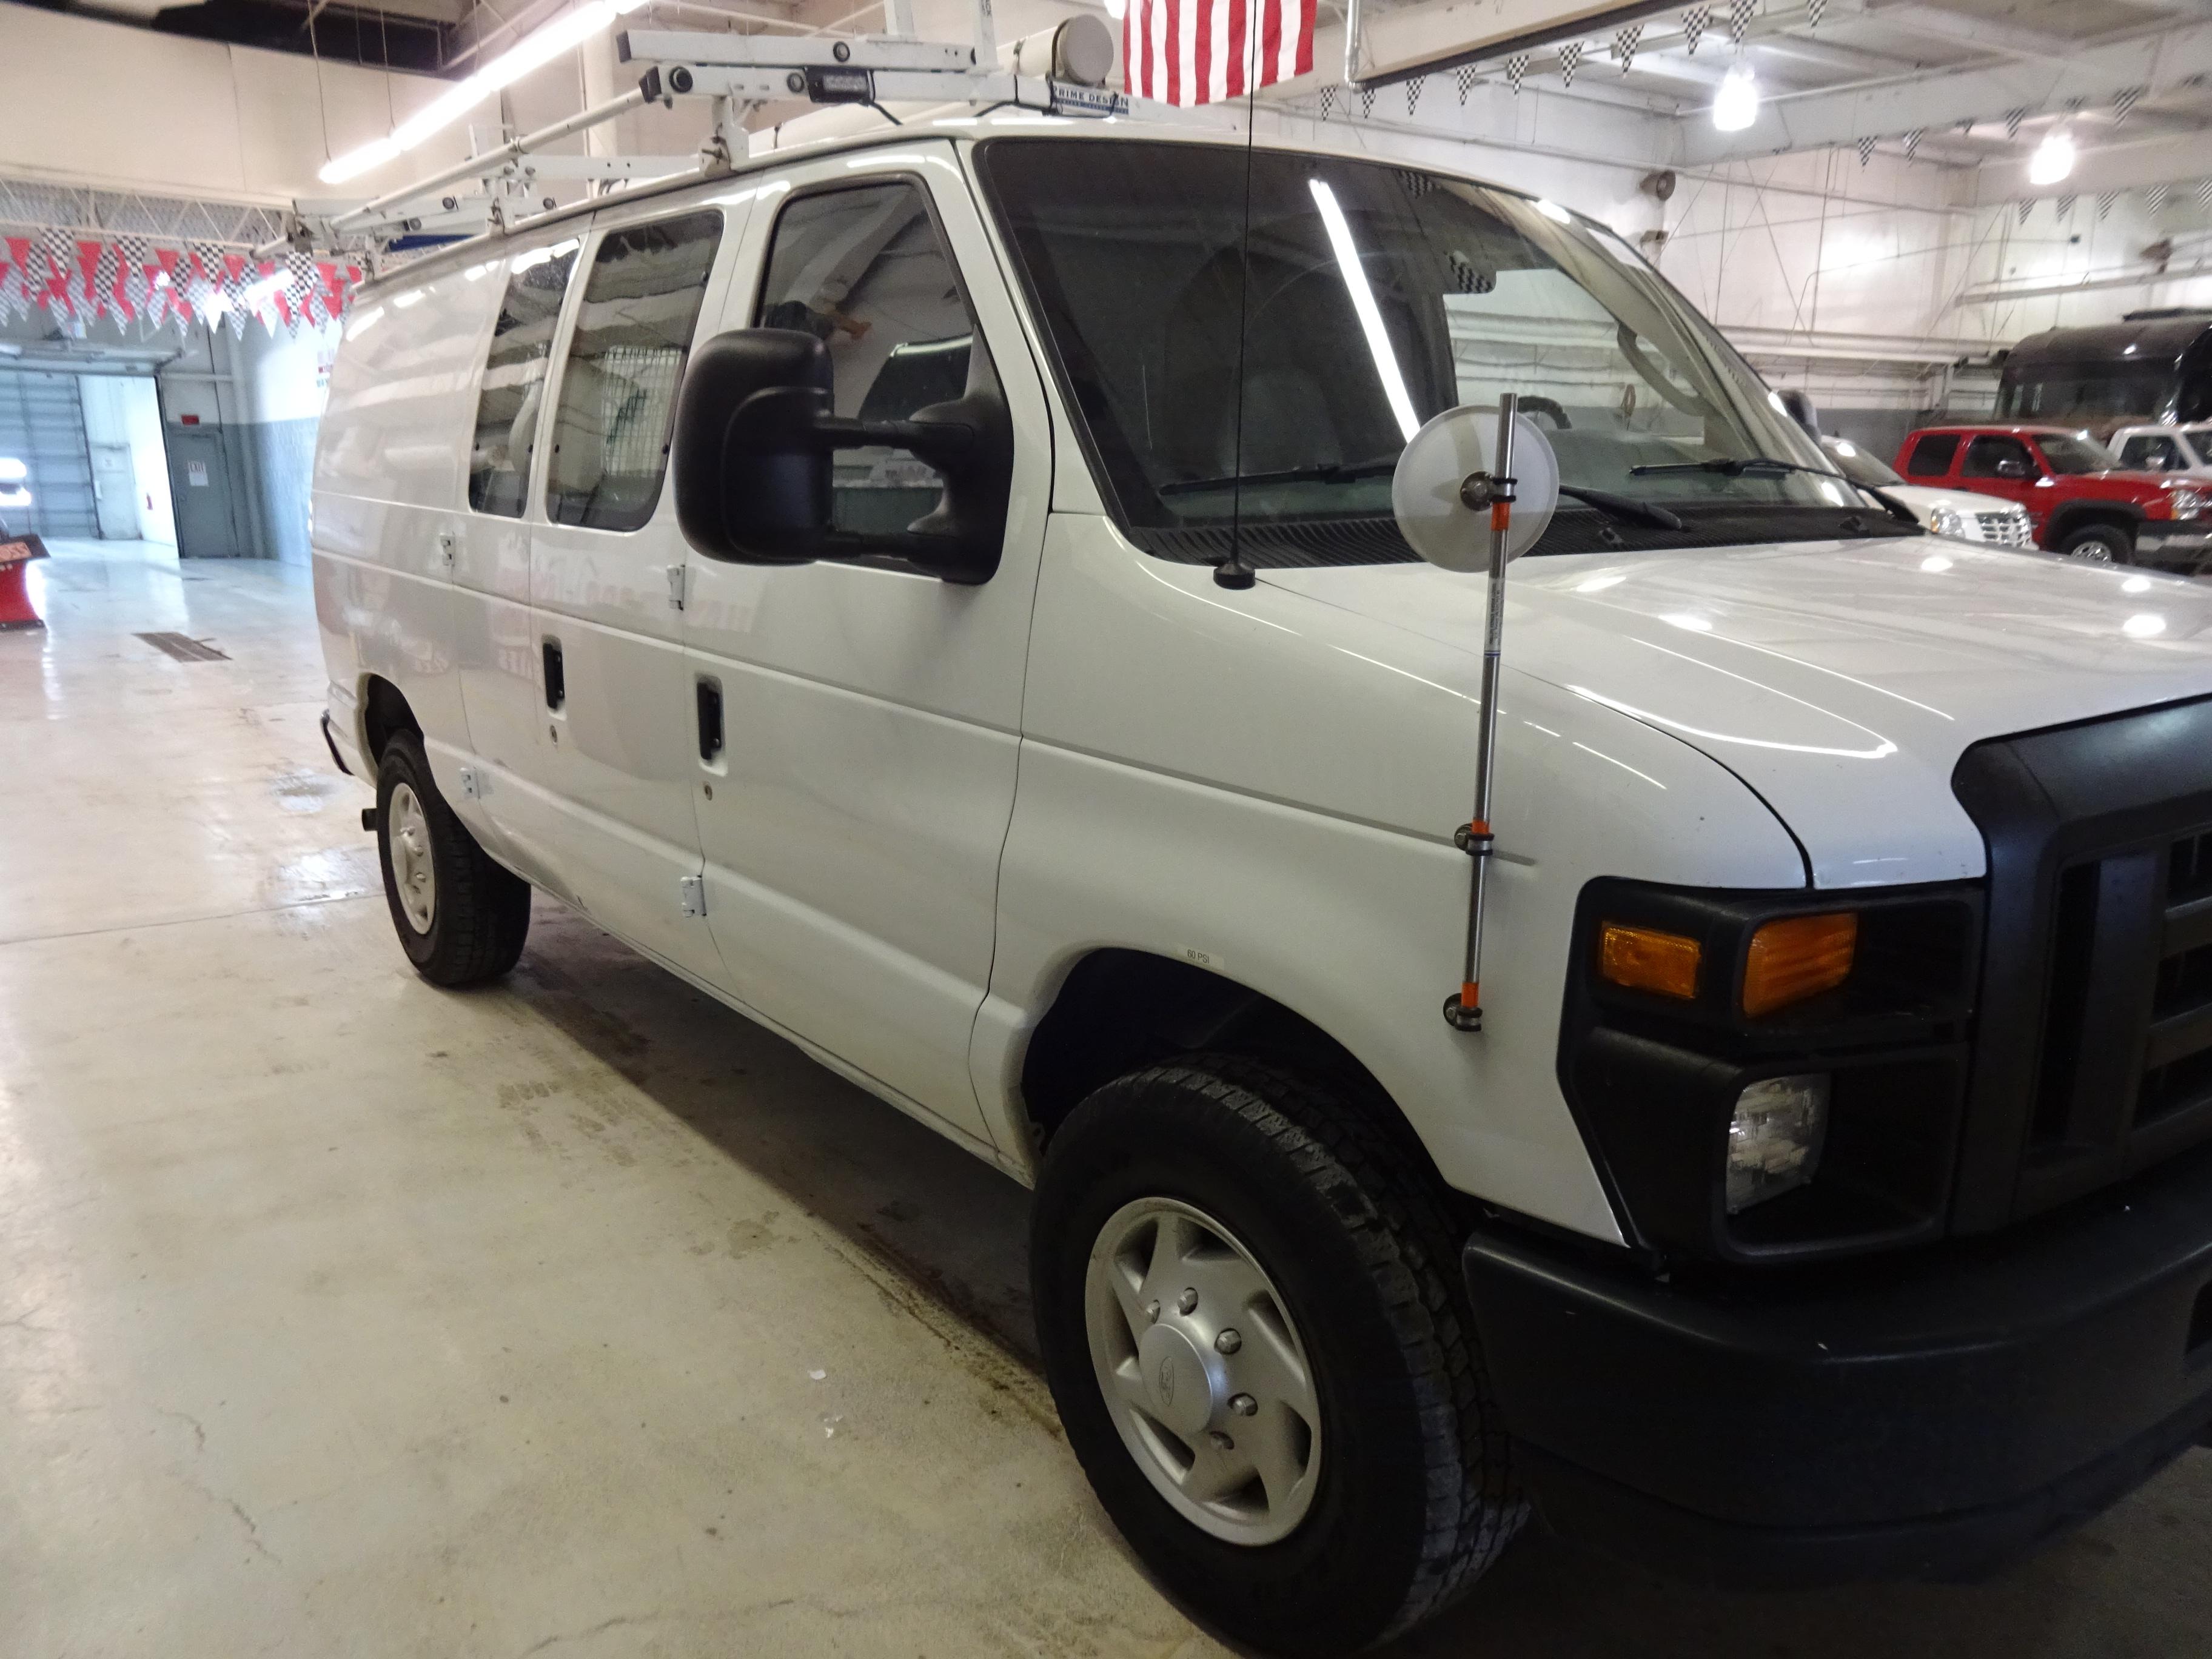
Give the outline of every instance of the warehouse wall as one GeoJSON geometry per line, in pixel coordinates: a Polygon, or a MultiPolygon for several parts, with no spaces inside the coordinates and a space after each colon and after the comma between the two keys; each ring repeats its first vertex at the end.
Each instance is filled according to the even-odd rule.
{"type": "Polygon", "coordinates": [[[339,333],[334,326],[273,337],[256,324],[234,339],[226,327],[191,329],[181,354],[159,374],[164,422],[172,440],[211,447],[210,489],[222,491],[221,514],[197,516],[180,526],[179,550],[189,556],[270,558],[305,564],[309,559],[307,519],[314,441],[339,333]]]}
{"type": "MultiPolygon", "coordinates": [[[[0,171],[10,175],[232,201],[269,203],[331,193],[314,175],[325,159],[389,131],[395,112],[401,118],[445,88],[438,80],[184,38],[25,5],[0,4],[0,63],[7,71],[3,118],[0,118],[0,171]]],[[[469,155],[465,128],[454,128],[428,141],[410,156],[344,186],[348,193],[393,187],[431,167],[469,155]]]]}

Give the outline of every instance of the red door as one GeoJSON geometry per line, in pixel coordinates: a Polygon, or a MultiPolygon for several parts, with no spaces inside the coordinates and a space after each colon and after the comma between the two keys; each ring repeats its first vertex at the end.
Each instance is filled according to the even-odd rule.
{"type": "Polygon", "coordinates": [[[1960,460],[1959,483],[1968,491],[1998,495],[2027,508],[2039,538],[2048,506],[2049,489],[2039,489],[2043,471],[2029,445],[2020,437],[2002,434],[1980,434],[1970,439],[1960,460]]]}

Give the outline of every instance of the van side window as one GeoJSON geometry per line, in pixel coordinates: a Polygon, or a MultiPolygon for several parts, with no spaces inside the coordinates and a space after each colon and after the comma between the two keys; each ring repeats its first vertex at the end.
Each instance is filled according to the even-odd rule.
{"type": "MultiPolygon", "coordinates": [[[[899,182],[846,188],[799,198],[785,207],[775,227],[757,315],[758,325],[807,331],[826,343],[833,367],[835,411],[839,416],[902,421],[926,406],[961,398],[968,384],[973,327],[956,270],[916,185],[899,182]]],[[[903,451],[878,447],[838,451],[834,469],[832,523],[840,530],[858,532],[901,532],[936,507],[943,483],[934,471],[903,451]]]]}
{"type": "Polygon", "coordinates": [[[1958,450],[1960,440],[1957,434],[1937,434],[1923,437],[1917,441],[1909,459],[1906,471],[1909,476],[1923,477],[1948,476],[1958,450]]]}
{"type": "Polygon", "coordinates": [[[562,376],[547,489],[547,514],[552,522],[618,531],[636,530],[650,519],[659,497],[668,456],[676,397],[724,226],[720,212],[707,211],[613,231],[602,240],[592,264],[562,376]]]}
{"type": "Polygon", "coordinates": [[[2026,445],[2017,438],[1996,434],[1984,434],[1974,437],[1968,446],[1961,472],[1963,477],[1997,477],[2002,463],[2016,460],[2026,471],[2025,476],[2034,477],[2038,471],[2026,445]]]}
{"type": "Polygon", "coordinates": [[[470,463],[469,504],[476,511],[515,518],[522,514],[532,452],[541,416],[544,384],[552,344],[579,243],[572,240],[517,254],[512,263],[505,296],[495,324],[482,381],[470,463]]]}

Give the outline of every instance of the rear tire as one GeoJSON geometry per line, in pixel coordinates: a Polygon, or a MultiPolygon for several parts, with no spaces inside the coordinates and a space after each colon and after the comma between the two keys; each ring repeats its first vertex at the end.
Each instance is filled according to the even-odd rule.
{"type": "Polygon", "coordinates": [[[2119,565],[2131,564],[2133,561],[2133,538],[2124,529],[2111,525],[2094,524],[2074,530],[2063,538],[2057,550],[2062,556],[2084,562],[2119,565]]]}
{"type": "Polygon", "coordinates": [[[458,988],[498,977],[515,965],[529,931],[531,886],[492,860],[454,814],[439,793],[418,733],[403,730],[388,739],[379,760],[377,830],[380,860],[390,914],[404,950],[418,973],[440,987],[458,988]]]}
{"type": "Polygon", "coordinates": [[[1527,1519],[1457,1274],[1457,1240],[1434,1175],[1316,1079],[1251,1060],[1210,1055],[1152,1067],[1109,1084],[1079,1103],[1053,1139],[1034,1202],[1030,1273],[1047,1375],[1071,1443],[1110,1517],[1152,1571],[1201,1615],[1238,1640],[1287,1655],[1340,1654],[1377,1642],[1443,1609],[1475,1582],[1527,1519]],[[1286,1440],[1268,1428],[1303,1410],[1318,1419],[1286,1440]]]}

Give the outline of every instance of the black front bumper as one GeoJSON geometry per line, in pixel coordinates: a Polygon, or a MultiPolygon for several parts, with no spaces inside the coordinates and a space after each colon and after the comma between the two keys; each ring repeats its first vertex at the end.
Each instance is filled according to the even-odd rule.
{"type": "Polygon", "coordinates": [[[2204,1435],[2212,1421],[2212,1153],[2185,1158],[2116,1193],[1980,1242],[1780,1276],[1735,1272],[1698,1283],[1662,1284],[1565,1247],[1502,1229],[1478,1233],[1465,1247],[1464,1266],[1483,1346],[1525,1485],[1553,1530],[1617,1556],[1705,1583],[1777,1585],[1974,1576],[2107,1507],[2204,1435]]]}

